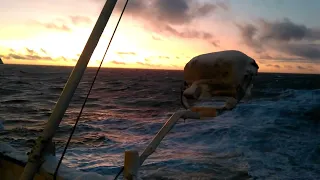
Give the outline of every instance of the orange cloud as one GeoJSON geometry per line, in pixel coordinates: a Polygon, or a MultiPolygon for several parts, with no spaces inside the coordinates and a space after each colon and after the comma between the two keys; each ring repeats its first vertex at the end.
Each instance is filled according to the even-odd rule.
{"type": "Polygon", "coordinates": [[[55,58],[48,56],[47,51],[42,48],[38,51],[28,48],[25,48],[25,49],[24,53],[18,52],[12,49],[10,49],[8,54],[1,54],[0,57],[1,57],[6,60],[15,61],[20,60],[30,62],[30,61],[37,62],[41,61],[41,62],[45,61],[50,62],[48,61],[56,62],[61,61],[69,63],[78,61],[76,60],[78,59],[70,59],[63,56],[62,56],[55,58]]]}
{"type": "Polygon", "coordinates": [[[91,24],[92,22],[91,18],[84,16],[70,16],[70,18],[73,24],[77,25],[82,23],[87,24],[91,24]]]}
{"type": "Polygon", "coordinates": [[[126,63],[125,62],[121,62],[117,61],[113,60],[115,61],[111,61],[111,63],[119,65],[125,65],[126,63]]]}
{"type": "Polygon", "coordinates": [[[41,22],[34,20],[31,23],[31,24],[36,25],[49,29],[61,31],[68,32],[72,31],[71,30],[71,28],[65,24],[63,24],[55,22],[41,22]]]}
{"type": "Polygon", "coordinates": [[[40,60],[44,60],[53,61],[54,59],[48,56],[42,56],[40,55],[35,51],[31,49],[27,48],[25,48],[26,52],[26,54],[18,53],[13,50],[14,49],[10,49],[10,53],[6,55],[1,55],[2,58],[9,60],[40,60]]]}
{"type": "Polygon", "coordinates": [[[117,52],[117,54],[122,55],[136,55],[136,53],[134,52],[117,52]]]}

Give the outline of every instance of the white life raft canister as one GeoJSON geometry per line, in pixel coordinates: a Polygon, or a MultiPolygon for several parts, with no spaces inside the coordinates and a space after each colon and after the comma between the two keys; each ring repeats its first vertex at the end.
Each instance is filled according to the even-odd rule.
{"type": "Polygon", "coordinates": [[[217,116],[219,110],[229,110],[235,107],[240,100],[246,95],[250,94],[251,89],[253,85],[252,84],[253,77],[257,75],[259,67],[254,59],[239,51],[233,50],[226,50],[228,51],[223,51],[204,54],[194,57],[184,66],[184,87],[181,93],[181,100],[184,107],[193,111],[199,112],[204,116],[217,116]],[[192,105],[189,104],[192,100],[192,105]]]}

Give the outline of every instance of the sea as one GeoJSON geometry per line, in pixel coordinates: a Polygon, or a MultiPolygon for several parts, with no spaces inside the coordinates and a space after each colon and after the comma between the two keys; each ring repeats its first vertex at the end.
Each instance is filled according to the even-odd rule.
{"type": "MultiPolygon", "coordinates": [[[[163,140],[157,149],[144,163],[139,172],[139,176],[143,179],[192,179],[196,180],[213,179],[271,179],[290,180],[294,179],[315,180],[320,179],[320,75],[292,74],[259,73],[255,80],[251,99],[240,103],[236,108],[217,117],[207,120],[180,120],[167,136],[163,140]]],[[[63,161],[67,166],[88,172],[96,172],[103,175],[116,175],[124,163],[124,151],[129,150],[137,150],[141,153],[171,115],[178,110],[183,109],[180,103],[180,88],[183,81],[183,71],[163,70],[119,69],[102,68],[99,73],[75,132],[63,161]]],[[[18,65],[0,65],[0,141],[7,143],[21,151],[29,151],[34,141],[41,132],[55,105],[72,70],[71,67],[18,65]]],[[[56,156],[60,157],[62,152],[89,88],[97,68],[88,68],[81,81],[63,118],[54,140],[56,144],[56,156]]]]}

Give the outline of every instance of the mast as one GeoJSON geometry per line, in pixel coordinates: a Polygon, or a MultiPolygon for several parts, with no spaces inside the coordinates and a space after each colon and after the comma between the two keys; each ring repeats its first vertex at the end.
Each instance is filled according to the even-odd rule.
{"type": "Polygon", "coordinates": [[[42,134],[37,140],[29,155],[28,161],[20,178],[20,180],[32,180],[34,176],[38,171],[42,164],[45,148],[51,141],[56,131],[57,130],[65,112],[82,77],[89,61],[97,45],[107,23],[118,0],[107,0],[92,31],[75,67],[74,68],[61,94],[45,127],[42,134]]]}

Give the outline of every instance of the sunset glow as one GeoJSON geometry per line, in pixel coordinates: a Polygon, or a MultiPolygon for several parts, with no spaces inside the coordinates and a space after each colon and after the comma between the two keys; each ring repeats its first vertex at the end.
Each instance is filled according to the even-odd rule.
{"type": "MultiPolygon", "coordinates": [[[[130,0],[102,67],[140,68],[163,69],[183,69],[184,65],[194,56],[204,53],[233,49],[242,51],[256,60],[262,72],[307,73],[320,73],[320,26],[316,18],[317,11],[320,7],[320,1],[313,0],[300,9],[302,1],[293,0],[271,1],[258,1],[248,0],[244,1],[230,0],[225,1],[211,0],[175,0],[174,4],[171,0],[151,0],[149,5],[146,0],[130,0]],[[298,10],[303,12],[297,13],[298,10]]],[[[6,0],[0,6],[2,14],[0,18],[0,56],[5,64],[28,64],[74,66],[91,32],[105,1],[101,0],[85,0],[81,1],[71,0],[66,1],[60,0],[53,1],[49,0],[10,1],[6,0]]],[[[125,1],[119,0],[112,16],[89,63],[89,66],[98,66],[104,53],[125,1]]]]}

